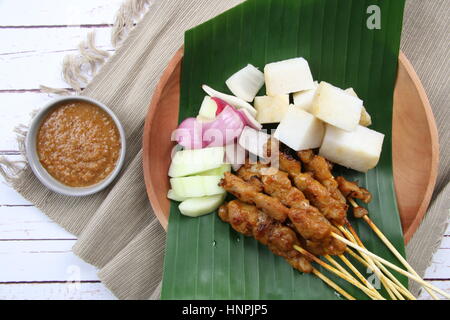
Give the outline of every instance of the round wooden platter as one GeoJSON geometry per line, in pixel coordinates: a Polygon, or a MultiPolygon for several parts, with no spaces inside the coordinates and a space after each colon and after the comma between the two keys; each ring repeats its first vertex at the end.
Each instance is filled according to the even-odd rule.
{"type": "MultiPolygon", "coordinates": [[[[405,55],[401,53],[399,57],[399,66],[394,95],[393,136],[393,167],[396,193],[406,244],[412,236],[419,225],[426,211],[436,182],[439,152],[437,131],[432,111],[425,92],[420,80],[405,55]]],[[[169,180],[167,174],[171,159],[171,153],[175,145],[171,140],[171,133],[177,127],[180,92],[180,85],[181,63],[184,49],[180,49],[171,60],[159,82],[152,99],[146,119],[143,138],[143,165],[144,175],[148,196],[154,211],[162,226],[167,230],[170,203],[166,196],[169,189],[169,180]]]]}

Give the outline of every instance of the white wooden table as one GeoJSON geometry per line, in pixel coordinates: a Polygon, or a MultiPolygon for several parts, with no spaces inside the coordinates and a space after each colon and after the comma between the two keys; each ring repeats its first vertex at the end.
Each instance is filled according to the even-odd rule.
{"type": "MultiPolygon", "coordinates": [[[[0,154],[12,159],[20,158],[13,128],[19,124],[28,124],[29,113],[53,98],[39,91],[40,84],[56,87],[67,87],[61,76],[61,63],[66,54],[75,53],[78,43],[85,39],[88,32],[95,29],[99,48],[113,52],[110,42],[111,25],[115,14],[123,0],[0,0],[0,154]]],[[[75,236],[64,230],[19,195],[3,181],[0,181],[0,299],[114,299],[114,297],[99,281],[94,267],[84,262],[72,253],[71,249],[76,240],[75,236]]],[[[435,285],[450,292],[450,227],[441,244],[425,277],[435,285]]]]}

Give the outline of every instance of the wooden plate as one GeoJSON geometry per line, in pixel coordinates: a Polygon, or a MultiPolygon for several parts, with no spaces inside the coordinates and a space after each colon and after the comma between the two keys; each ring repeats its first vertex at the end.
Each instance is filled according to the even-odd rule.
{"type": "MultiPolygon", "coordinates": [[[[436,182],[439,152],[437,131],[433,115],[424,89],[417,75],[405,55],[400,53],[398,73],[394,96],[393,135],[393,165],[396,194],[406,243],[408,242],[420,223],[427,208],[436,182]]],[[[143,144],[143,165],[144,175],[148,196],[155,213],[163,227],[167,230],[170,203],[166,196],[169,189],[169,181],[167,175],[174,143],[169,143],[172,131],[177,127],[180,89],[181,63],[184,49],[180,49],[171,60],[158,84],[149,107],[144,129],[143,144]]]]}

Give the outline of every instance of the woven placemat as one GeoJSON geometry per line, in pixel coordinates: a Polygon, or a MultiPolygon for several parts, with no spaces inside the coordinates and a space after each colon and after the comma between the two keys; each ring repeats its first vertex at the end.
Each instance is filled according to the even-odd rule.
{"type": "MultiPolygon", "coordinates": [[[[122,45],[106,63],[80,94],[99,100],[110,107],[120,118],[126,132],[128,149],[124,169],[111,187],[96,195],[80,198],[67,197],[56,194],[45,188],[27,167],[19,172],[5,159],[0,160],[1,170],[13,187],[23,196],[68,231],[79,237],[73,249],[81,258],[99,268],[99,278],[120,299],[153,299],[159,297],[165,241],[165,233],[152,212],[147,197],[143,178],[141,141],[145,116],[154,90],[163,71],[170,59],[183,42],[184,31],[209,19],[242,1],[236,0],[193,0],[187,1],[155,0],[135,28],[128,34],[122,45]]],[[[447,29],[450,12],[450,2],[445,0],[426,1],[416,0],[407,2],[404,24],[402,49],[413,63],[428,93],[438,124],[441,141],[441,168],[436,189],[429,212],[421,226],[408,246],[408,259],[421,275],[425,270],[435,249],[439,245],[448,215],[450,192],[448,181],[450,171],[449,118],[448,106],[449,96],[449,34],[447,29]]],[[[138,6],[135,1],[127,1],[125,12],[144,10],[144,6],[138,6]]],[[[86,49],[90,48],[94,57],[96,53],[87,42],[86,49]]],[[[76,71],[69,69],[69,74],[76,75],[76,71]]]]}

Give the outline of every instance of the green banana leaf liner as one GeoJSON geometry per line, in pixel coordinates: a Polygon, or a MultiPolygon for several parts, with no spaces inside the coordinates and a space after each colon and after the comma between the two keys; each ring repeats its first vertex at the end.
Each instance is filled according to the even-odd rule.
{"type": "MultiPolygon", "coordinates": [[[[365,174],[337,167],[334,172],[351,180],[356,180],[373,193],[373,200],[367,207],[373,220],[400,252],[404,255],[404,242],[394,189],[392,166],[392,127],[393,93],[396,76],[404,5],[404,0],[250,0],[186,32],[181,81],[180,121],[188,117],[196,116],[204,96],[201,85],[207,84],[217,90],[230,93],[224,81],[238,70],[250,63],[262,70],[267,63],[295,57],[303,57],[308,60],[315,80],[328,82],[342,88],[353,87],[363,101],[366,108],[372,117],[372,128],[386,135],[380,161],[377,167],[365,174]],[[373,5],[378,6],[381,20],[380,28],[373,28],[373,14],[377,14],[373,5]]],[[[191,218],[181,215],[176,202],[171,203],[161,299],[344,299],[313,274],[301,274],[289,266],[283,258],[276,256],[255,240],[240,235],[214,213],[198,218],[191,218]]],[[[400,265],[397,260],[362,220],[350,219],[352,224],[369,250],[388,260],[400,265]]],[[[358,299],[369,299],[364,293],[350,284],[318,267],[316,267],[349,293],[358,299]]],[[[349,258],[376,287],[380,283],[373,274],[355,260],[349,258]]],[[[407,279],[393,272],[406,285],[407,279]]],[[[265,95],[265,87],[259,94],[265,95]]],[[[382,294],[388,297],[383,288],[382,294]]]]}

